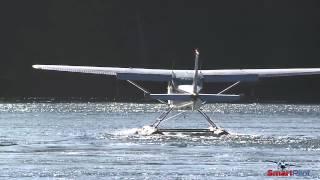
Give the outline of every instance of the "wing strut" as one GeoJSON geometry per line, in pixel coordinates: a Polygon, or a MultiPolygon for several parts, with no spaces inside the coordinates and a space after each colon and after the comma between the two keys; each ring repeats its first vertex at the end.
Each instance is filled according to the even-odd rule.
{"type": "Polygon", "coordinates": [[[127,80],[127,82],[128,82],[136,87],[142,91],[146,94],[148,95],[151,93],[136,83],[130,80],[127,80]]]}
{"type": "MultiPolygon", "coordinates": [[[[128,82],[140,90],[144,92],[144,95],[148,95],[148,97],[151,93],[147,90],[136,83],[130,80],[127,80],[127,82],[128,82]]],[[[157,99],[160,103],[167,104],[167,103],[161,100],[157,99]]]]}
{"type": "Polygon", "coordinates": [[[240,82],[241,81],[237,81],[237,82],[226,88],[218,93],[219,94],[221,94],[227,91],[233,87],[239,84],[240,82]]]}

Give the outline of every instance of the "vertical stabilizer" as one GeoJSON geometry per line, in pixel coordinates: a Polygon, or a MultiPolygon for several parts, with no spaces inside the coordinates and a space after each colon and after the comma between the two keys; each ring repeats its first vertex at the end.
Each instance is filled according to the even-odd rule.
{"type": "Polygon", "coordinates": [[[198,78],[198,67],[199,61],[198,63],[199,59],[198,61],[199,57],[199,53],[198,49],[195,49],[195,61],[194,72],[193,85],[192,83],[193,87],[193,93],[196,94],[197,94],[198,78]]]}

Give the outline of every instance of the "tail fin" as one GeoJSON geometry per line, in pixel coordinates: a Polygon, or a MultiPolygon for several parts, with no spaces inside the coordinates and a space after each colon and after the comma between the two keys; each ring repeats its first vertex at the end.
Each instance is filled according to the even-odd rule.
{"type": "Polygon", "coordinates": [[[199,59],[198,61],[199,57],[199,53],[198,49],[195,49],[195,63],[194,70],[195,72],[194,71],[193,85],[192,83],[193,87],[193,93],[196,94],[197,94],[197,89],[198,83],[197,85],[198,81],[198,67],[199,61],[198,63],[199,59]]]}

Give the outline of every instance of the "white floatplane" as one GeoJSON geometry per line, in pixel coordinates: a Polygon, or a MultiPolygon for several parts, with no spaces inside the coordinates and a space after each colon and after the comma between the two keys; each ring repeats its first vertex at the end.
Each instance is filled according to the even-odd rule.
{"type": "Polygon", "coordinates": [[[150,134],[168,132],[180,132],[211,133],[215,135],[223,135],[229,133],[223,129],[218,127],[204,111],[200,108],[207,103],[217,103],[234,102],[240,100],[240,95],[230,94],[226,94],[227,91],[236,86],[241,82],[254,82],[261,78],[274,77],[295,76],[320,74],[320,68],[303,68],[281,69],[234,69],[212,70],[200,70],[198,65],[199,53],[197,49],[195,51],[195,61],[194,70],[153,69],[135,68],[103,67],[76,66],[58,65],[33,65],[34,69],[73,72],[116,76],[117,79],[121,80],[125,80],[142,91],[147,96],[162,103],[167,104],[167,110],[157,118],[155,122],[150,126],[146,126],[141,129],[141,133],[150,134]],[[183,113],[179,113],[170,117],[167,116],[174,110],[188,110],[197,111],[206,119],[210,126],[208,129],[162,129],[158,128],[161,122],[173,118],[183,113]],[[167,94],[153,94],[135,82],[138,81],[147,81],[168,82],[167,90],[167,94]],[[234,83],[216,94],[207,94],[201,93],[203,83],[213,83],[215,82],[221,82],[234,83]]]}

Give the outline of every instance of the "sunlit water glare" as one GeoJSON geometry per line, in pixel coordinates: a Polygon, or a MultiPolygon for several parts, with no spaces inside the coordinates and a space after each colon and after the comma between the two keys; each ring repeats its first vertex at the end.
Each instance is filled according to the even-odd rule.
{"type": "MultiPolygon", "coordinates": [[[[153,123],[166,106],[153,104],[115,103],[49,103],[0,103],[0,178],[32,179],[37,178],[86,179],[186,179],[271,179],[265,175],[268,169],[277,170],[277,165],[266,161],[276,161],[283,160],[295,164],[291,169],[310,169],[311,173],[310,179],[320,178],[320,105],[253,104],[218,104],[205,106],[204,110],[216,123],[229,131],[231,136],[215,137],[189,136],[184,135],[166,136],[159,135],[145,136],[134,135],[135,129],[153,123]]],[[[162,127],[171,128],[204,128],[208,126],[205,120],[197,112],[187,112],[185,116],[170,120],[162,124],[162,127]]]]}

